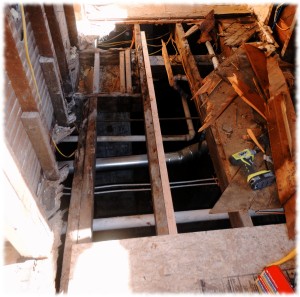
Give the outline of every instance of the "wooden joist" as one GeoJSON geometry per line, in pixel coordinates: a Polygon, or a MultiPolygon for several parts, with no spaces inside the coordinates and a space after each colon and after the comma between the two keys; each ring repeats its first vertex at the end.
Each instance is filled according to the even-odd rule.
{"type": "Polygon", "coordinates": [[[40,163],[44,173],[47,179],[52,180],[58,180],[60,176],[54,153],[53,152],[51,147],[48,133],[46,128],[45,128],[38,112],[23,112],[21,116],[22,123],[31,142],[34,150],[40,163]]]}
{"type": "Polygon", "coordinates": [[[54,112],[55,117],[58,125],[63,126],[68,126],[69,124],[67,105],[61,86],[58,72],[57,68],[55,64],[55,59],[47,57],[40,57],[39,61],[43,72],[45,81],[48,88],[49,93],[51,100],[54,112]]]}
{"type": "Polygon", "coordinates": [[[194,4],[192,5],[183,3],[176,5],[169,3],[155,4],[127,3],[123,2],[116,5],[109,4],[104,9],[96,5],[96,7],[90,7],[88,18],[91,21],[112,21],[125,24],[153,24],[176,23],[194,22],[204,18],[211,10],[215,10],[215,15],[221,17],[249,15],[252,13],[246,5],[208,5],[194,4]],[[107,10],[110,6],[116,12],[114,16],[107,17],[107,10]],[[126,11],[126,17],[124,14],[126,11]]]}
{"type": "Polygon", "coordinates": [[[32,90],[33,86],[30,84],[29,79],[26,74],[26,69],[24,69],[23,64],[16,46],[16,42],[14,36],[18,32],[13,32],[8,16],[5,16],[5,48],[4,52],[5,58],[5,69],[9,78],[22,110],[23,111],[38,111],[38,105],[32,90]]]}
{"type": "Polygon", "coordinates": [[[156,102],[154,87],[152,79],[151,70],[147,47],[145,33],[140,31],[139,25],[134,25],[135,42],[138,62],[140,75],[141,88],[144,104],[145,129],[146,133],[147,149],[151,182],[152,196],[156,226],[156,231],[158,235],[169,234],[176,234],[177,230],[173,206],[167,169],[165,159],[161,133],[156,102]]]}
{"type": "Polygon", "coordinates": [[[66,18],[66,21],[69,35],[70,41],[71,46],[78,46],[78,34],[76,24],[76,20],[75,16],[74,7],[72,4],[64,4],[63,6],[66,18]]]}
{"type": "Polygon", "coordinates": [[[63,88],[66,94],[72,91],[71,77],[68,62],[68,58],[65,53],[70,49],[68,48],[69,42],[69,38],[67,32],[65,32],[67,29],[66,27],[64,33],[61,29],[63,26],[59,23],[65,23],[64,11],[59,11],[58,5],[46,4],[44,7],[50,30],[53,43],[56,46],[54,47],[59,67],[63,83],[63,88]]]}
{"type": "Polygon", "coordinates": [[[167,48],[165,42],[162,40],[161,39],[162,45],[162,57],[163,57],[166,70],[169,82],[169,84],[172,88],[174,85],[174,78],[169,57],[167,50],[167,48]]]}

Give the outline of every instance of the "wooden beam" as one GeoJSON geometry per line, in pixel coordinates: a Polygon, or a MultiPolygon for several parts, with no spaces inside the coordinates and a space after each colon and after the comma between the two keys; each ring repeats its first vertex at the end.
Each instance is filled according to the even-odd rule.
{"type": "Polygon", "coordinates": [[[93,93],[99,93],[100,91],[100,54],[101,53],[97,52],[94,57],[94,66],[93,83],[93,93]]]}
{"type": "Polygon", "coordinates": [[[11,27],[9,19],[7,15],[5,18],[5,48],[4,52],[5,56],[5,69],[10,80],[15,93],[17,97],[22,110],[23,111],[38,111],[38,106],[32,91],[32,87],[26,74],[26,70],[24,69],[22,61],[20,57],[18,49],[16,45],[16,41],[13,37],[18,33],[11,27]]]}
{"type": "Polygon", "coordinates": [[[59,172],[54,153],[53,152],[49,141],[49,137],[47,129],[44,126],[38,112],[23,112],[21,116],[22,123],[31,142],[34,150],[36,154],[44,173],[47,179],[52,180],[58,180],[60,176],[59,172]]]}
{"type": "Polygon", "coordinates": [[[78,47],[78,34],[76,24],[76,20],[75,16],[74,7],[72,4],[65,4],[63,5],[66,18],[66,21],[69,35],[70,41],[71,46],[75,46],[78,47]]]}
{"type": "Polygon", "coordinates": [[[49,27],[47,17],[46,19],[44,7],[41,5],[25,5],[24,9],[28,15],[28,17],[32,27],[32,29],[39,52],[40,55],[46,57],[55,57],[55,53],[53,44],[49,27]]]}
{"type": "Polygon", "coordinates": [[[166,45],[163,40],[161,40],[162,44],[162,56],[164,60],[165,67],[167,74],[169,82],[169,84],[172,88],[174,85],[174,79],[173,72],[172,70],[170,61],[169,56],[168,54],[166,45]]]}
{"type": "Polygon", "coordinates": [[[83,178],[84,178],[82,187],[80,211],[78,229],[78,237],[77,242],[82,243],[91,242],[93,230],[92,229],[92,224],[94,212],[94,191],[95,169],[95,161],[96,147],[97,131],[96,127],[97,111],[97,98],[89,98],[88,123],[86,135],[86,142],[83,173],[83,178]]]}
{"type": "Polygon", "coordinates": [[[191,52],[188,42],[185,36],[185,33],[181,24],[177,23],[175,29],[175,40],[181,59],[182,64],[184,68],[190,87],[191,91],[193,95],[200,89],[202,81],[202,77],[201,77],[194,57],[191,52]]]}
{"type": "Polygon", "coordinates": [[[125,75],[125,56],[124,51],[120,51],[119,54],[119,58],[120,62],[119,66],[120,70],[120,91],[121,93],[125,93],[126,86],[125,75]]]}
{"type": "Polygon", "coordinates": [[[68,37],[62,35],[61,27],[59,21],[57,13],[57,9],[56,5],[44,5],[44,7],[50,30],[53,43],[56,46],[54,47],[56,54],[61,75],[63,83],[64,92],[68,93],[72,91],[72,87],[71,78],[70,72],[68,64],[68,59],[65,53],[69,50],[66,45],[69,44],[68,37]]]}
{"type": "Polygon", "coordinates": [[[36,201],[39,199],[32,193],[20,172],[20,169],[14,161],[10,148],[5,143],[2,146],[2,166],[3,172],[1,169],[1,187],[4,193],[2,193],[4,210],[3,213],[3,234],[10,242],[19,253],[21,256],[26,257],[34,258],[49,257],[51,253],[53,244],[53,234],[44,218],[45,216],[38,207],[36,201]]]}
{"type": "Polygon", "coordinates": [[[48,88],[49,94],[51,99],[55,117],[58,125],[63,126],[67,126],[69,125],[67,105],[66,101],[64,97],[63,92],[61,88],[58,72],[56,67],[54,58],[40,57],[39,61],[43,72],[45,81],[48,88]]]}
{"type": "Polygon", "coordinates": [[[83,117],[87,120],[83,120],[79,133],[77,151],[75,155],[74,168],[74,172],[69,210],[68,221],[64,250],[60,288],[61,292],[67,293],[68,287],[68,280],[71,263],[71,256],[72,246],[79,241],[87,241],[91,236],[90,220],[89,218],[92,212],[93,206],[92,198],[94,187],[94,168],[90,166],[93,164],[95,155],[93,143],[94,133],[94,125],[96,113],[95,110],[95,98],[91,98],[84,104],[83,117]],[[87,228],[87,232],[78,229],[80,224],[86,228],[87,228]],[[83,197],[84,194],[88,197],[83,197]],[[83,209],[84,206],[87,209],[83,209]]]}
{"type": "Polygon", "coordinates": [[[126,68],[125,66],[126,74],[126,89],[127,93],[132,93],[132,85],[131,62],[131,51],[130,49],[126,49],[125,52],[125,60],[126,68]]]}
{"type": "Polygon", "coordinates": [[[156,231],[158,235],[169,234],[176,234],[177,230],[169,181],[165,159],[161,133],[158,116],[155,94],[151,72],[151,68],[148,53],[145,34],[143,31],[141,34],[139,25],[134,25],[135,42],[140,76],[141,88],[144,104],[145,129],[146,133],[147,149],[151,182],[152,196],[156,226],[156,231]]]}

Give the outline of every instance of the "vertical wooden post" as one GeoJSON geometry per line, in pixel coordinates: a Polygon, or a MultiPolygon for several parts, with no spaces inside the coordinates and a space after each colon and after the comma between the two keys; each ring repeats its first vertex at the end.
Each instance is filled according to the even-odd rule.
{"type": "Polygon", "coordinates": [[[99,93],[100,91],[100,53],[98,52],[96,52],[94,56],[94,66],[93,83],[93,93],[99,93]]]}
{"type": "Polygon", "coordinates": [[[76,20],[75,16],[74,7],[72,4],[64,4],[63,6],[66,17],[66,21],[69,35],[70,41],[71,46],[78,46],[78,34],[76,24],[76,20]]]}
{"type": "Polygon", "coordinates": [[[131,53],[130,49],[126,49],[125,51],[125,55],[126,67],[125,66],[126,72],[126,89],[127,93],[132,93],[132,85],[131,68],[131,53]]]}
{"type": "Polygon", "coordinates": [[[21,116],[22,123],[31,142],[34,150],[40,163],[45,175],[47,179],[52,180],[58,180],[60,176],[58,168],[55,157],[50,145],[48,132],[43,125],[42,121],[38,112],[23,112],[21,116]]]}
{"type": "Polygon", "coordinates": [[[176,234],[177,230],[169,181],[165,159],[161,133],[156,102],[154,87],[152,77],[149,57],[146,42],[145,33],[140,31],[139,25],[134,25],[135,35],[135,39],[140,75],[141,89],[144,102],[144,109],[145,125],[148,157],[149,161],[149,168],[151,181],[152,197],[154,208],[154,213],[156,225],[156,231],[158,235],[169,234],[176,234]]]}
{"type": "Polygon", "coordinates": [[[119,54],[119,58],[120,74],[120,91],[121,93],[125,93],[126,86],[125,75],[125,60],[124,51],[120,51],[119,54]]]}

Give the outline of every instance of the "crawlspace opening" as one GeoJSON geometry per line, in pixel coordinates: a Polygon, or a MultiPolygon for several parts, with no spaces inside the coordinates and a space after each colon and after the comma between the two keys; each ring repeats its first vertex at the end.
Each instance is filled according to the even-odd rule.
{"type": "MultiPolygon", "coordinates": [[[[95,184],[94,219],[99,219],[153,214],[153,206],[151,194],[151,185],[148,164],[136,166],[122,166],[118,168],[108,168],[96,171],[95,184]]],[[[203,150],[190,156],[183,161],[167,163],[168,172],[174,208],[175,212],[210,209],[215,205],[221,194],[209,151],[203,150]]],[[[109,104],[98,101],[97,125],[97,136],[136,135],[145,135],[143,106],[141,100],[134,99],[134,101],[117,101],[109,104]]],[[[152,73],[158,109],[159,119],[162,136],[183,135],[188,133],[187,124],[180,94],[173,88],[169,86],[167,75],[164,67],[152,67],[152,73]]],[[[121,156],[125,157],[124,164],[133,156],[147,155],[146,141],[130,142],[123,142],[97,142],[96,158],[102,158],[106,160],[121,156]]],[[[166,42],[169,55],[177,55],[176,45],[169,39],[175,25],[141,25],[141,31],[145,31],[150,56],[160,56],[161,38],[166,42]]],[[[150,226],[98,231],[94,231],[93,236],[94,241],[129,238],[148,236],[155,236],[155,226],[150,226]]],[[[207,221],[183,223],[177,224],[178,233],[202,231],[231,228],[229,219],[219,219],[207,221]]],[[[109,36],[98,40],[98,47],[105,50],[108,46],[103,46],[105,41],[114,38],[114,42],[121,42],[121,46],[128,47],[132,36],[132,25],[123,25],[118,27],[109,36]]],[[[165,154],[180,152],[188,147],[201,144],[205,139],[205,132],[196,134],[190,141],[163,141],[165,154]]],[[[118,74],[119,68],[116,64],[109,67],[101,68],[102,75],[100,84],[103,92],[113,91],[109,87],[112,83],[116,88],[117,83],[113,83],[118,74]]],[[[189,100],[191,96],[187,81],[178,81],[179,88],[187,95],[187,101],[195,131],[197,132],[201,124],[193,101],[189,100]]],[[[270,216],[253,217],[253,225],[284,223],[284,216],[270,216]]],[[[198,37],[196,33],[188,38],[193,55],[207,55],[207,50],[203,44],[199,45],[196,41],[198,37]]],[[[136,75],[137,67],[134,57],[132,59],[133,88],[136,93],[140,92],[136,75]]],[[[203,78],[213,70],[213,65],[202,65],[198,68],[203,78]]],[[[64,151],[71,153],[76,147],[76,143],[62,143],[61,146],[64,151]]],[[[70,190],[66,190],[67,195],[63,199],[62,207],[67,209],[70,198],[70,190]]],[[[180,74],[185,75],[182,67],[177,65],[173,70],[175,75],[180,74]]],[[[65,182],[66,189],[72,187],[72,175],[65,182]]],[[[219,47],[217,42],[211,41],[217,54],[219,54],[219,47]]],[[[76,104],[77,111],[81,109],[79,100],[76,104]]],[[[190,25],[185,24],[184,27],[187,31],[190,25]]],[[[64,159],[58,156],[59,161],[64,159]]],[[[67,211],[64,219],[67,219],[67,211]]],[[[75,130],[74,135],[78,134],[75,130]]]]}

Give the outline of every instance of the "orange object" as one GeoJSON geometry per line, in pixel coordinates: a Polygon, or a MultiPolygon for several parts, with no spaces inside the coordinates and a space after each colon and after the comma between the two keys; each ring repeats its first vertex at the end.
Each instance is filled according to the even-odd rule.
{"type": "Polygon", "coordinates": [[[295,293],[290,283],[282,271],[279,266],[273,265],[268,267],[264,268],[263,272],[259,275],[256,281],[259,290],[263,293],[295,293]]]}

